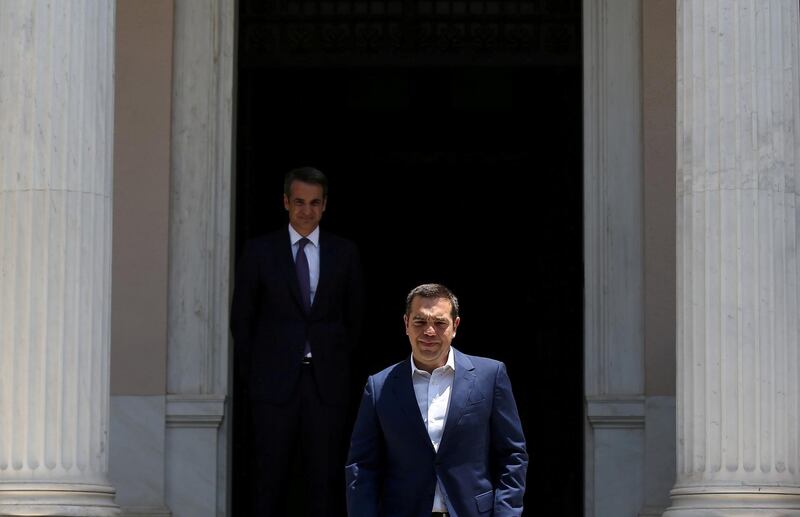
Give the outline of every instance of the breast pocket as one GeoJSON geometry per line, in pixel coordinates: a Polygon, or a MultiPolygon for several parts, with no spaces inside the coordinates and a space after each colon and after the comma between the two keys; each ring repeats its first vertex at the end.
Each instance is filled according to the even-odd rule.
{"type": "Polygon", "coordinates": [[[483,399],[473,401],[469,401],[465,408],[463,413],[458,420],[457,424],[458,426],[479,424],[488,420],[489,407],[488,406],[483,399]]]}

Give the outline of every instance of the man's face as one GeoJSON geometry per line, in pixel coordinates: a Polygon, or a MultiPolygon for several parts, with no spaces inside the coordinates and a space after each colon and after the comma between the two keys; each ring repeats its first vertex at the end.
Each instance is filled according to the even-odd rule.
{"type": "Polygon", "coordinates": [[[446,298],[428,298],[417,296],[412,300],[409,314],[404,315],[404,319],[406,330],[411,345],[414,362],[418,368],[430,372],[437,368],[446,364],[452,340],[455,336],[461,318],[451,319],[451,302],[446,298]]]}
{"type": "Polygon", "coordinates": [[[290,186],[290,195],[288,198],[284,193],[284,205],[289,214],[289,219],[292,226],[297,232],[304,236],[308,236],[318,226],[326,206],[326,200],[323,196],[323,190],[322,185],[306,183],[295,179],[290,186]]]}

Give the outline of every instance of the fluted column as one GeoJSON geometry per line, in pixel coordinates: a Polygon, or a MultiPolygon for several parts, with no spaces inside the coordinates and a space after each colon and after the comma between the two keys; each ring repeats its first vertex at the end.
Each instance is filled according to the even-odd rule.
{"type": "Polygon", "coordinates": [[[105,516],[118,514],[113,501],[114,491],[107,480],[111,226],[113,116],[114,0],[0,0],[0,515],[105,516]]]}
{"type": "Polygon", "coordinates": [[[670,517],[729,516],[800,516],[800,480],[798,450],[800,398],[798,394],[798,269],[797,181],[800,111],[800,83],[798,79],[798,0],[679,0],[677,14],[678,103],[677,118],[677,342],[677,481],[672,493],[672,507],[664,514],[670,517]]]}

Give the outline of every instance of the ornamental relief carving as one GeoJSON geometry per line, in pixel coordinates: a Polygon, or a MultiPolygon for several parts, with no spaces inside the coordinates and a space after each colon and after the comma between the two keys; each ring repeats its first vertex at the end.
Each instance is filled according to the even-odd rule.
{"type": "Polygon", "coordinates": [[[396,58],[462,57],[472,61],[489,63],[498,56],[520,64],[557,60],[560,55],[566,60],[574,60],[574,49],[579,47],[580,29],[580,7],[574,2],[519,0],[442,0],[438,1],[364,0],[337,1],[319,0],[243,0],[241,22],[242,40],[241,57],[245,65],[276,64],[298,60],[321,61],[374,56],[389,64],[396,58]]]}

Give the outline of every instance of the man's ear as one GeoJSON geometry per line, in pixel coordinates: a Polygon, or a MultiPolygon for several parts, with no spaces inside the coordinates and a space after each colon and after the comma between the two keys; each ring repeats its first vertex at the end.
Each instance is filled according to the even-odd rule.
{"type": "Polygon", "coordinates": [[[283,196],[283,202],[285,210],[289,211],[289,200],[285,193],[283,196]]]}
{"type": "Polygon", "coordinates": [[[452,335],[454,338],[456,335],[457,329],[460,323],[460,317],[457,317],[454,322],[453,334],[452,335]]]}
{"type": "Polygon", "coordinates": [[[406,334],[408,334],[408,315],[404,314],[403,317],[406,334]]]}

